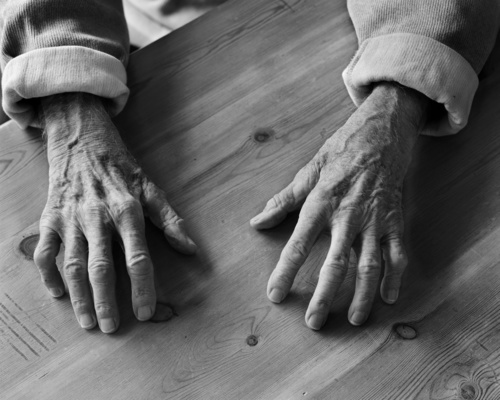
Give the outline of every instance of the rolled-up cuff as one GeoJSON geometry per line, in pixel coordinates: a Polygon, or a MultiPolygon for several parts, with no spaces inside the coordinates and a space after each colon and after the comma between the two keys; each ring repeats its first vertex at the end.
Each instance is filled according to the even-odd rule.
{"type": "Polygon", "coordinates": [[[440,121],[429,121],[422,133],[433,136],[442,136],[454,134],[464,128],[467,123],[473,98],[477,89],[479,81],[477,76],[471,65],[457,52],[445,45],[433,39],[423,36],[404,33],[397,33],[371,38],[363,42],[353,59],[343,73],[343,78],[348,91],[355,104],[359,106],[370,94],[374,83],[382,81],[394,81],[423,93],[431,99],[443,105],[447,113],[440,121]]]}
{"type": "Polygon", "coordinates": [[[3,93],[2,104],[6,113],[24,129],[29,126],[40,127],[34,103],[29,100],[65,92],[87,92],[110,100],[110,112],[113,116],[119,113],[124,107],[129,95],[129,90],[126,85],[127,79],[125,67],[118,59],[106,53],[80,46],[59,46],[61,47],[46,48],[34,50],[14,58],[8,62],[4,69],[2,79],[2,89],[3,93]]]}

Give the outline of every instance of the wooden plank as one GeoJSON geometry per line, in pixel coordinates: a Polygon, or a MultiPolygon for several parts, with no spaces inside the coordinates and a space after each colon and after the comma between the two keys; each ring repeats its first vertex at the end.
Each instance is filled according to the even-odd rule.
{"type": "Polygon", "coordinates": [[[7,122],[0,127],[0,138],[1,142],[0,155],[0,218],[1,222],[0,237],[0,243],[6,240],[38,220],[43,209],[47,195],[48,185],[48,167],[45,154],[39,131],[34,130],[22,131],[17,128],[13,122],[7,122]]]}
{"type": "MultiPolygon", "coordinates": [[[[330,239],[324,234],[296,280],[292,295],[281,305],[270,304],[265,295],[266,281],[297,219],[293,215],[278,228],[262,233],[252,231],[247,222],[281,188],[354,110],[339,75],[356,49],[356,39],[343,1],[233,1],[131,56],[129,72],[132,97],[117,123],[126,143],[150,176],[164,188],[202,250],[196,257],[183,257],[170,249],[156,229],[148,225],[148,241],[157,270],[159,301],[172,305],[177,315],[169,323],[138,323],[132,315],[127,278],[119,273],[122,325],[114,336],[80,330],[67,299],[55,300],[46,295],[29,255],[37,236],[36,220],[46,199],[46,164],[37,132],[21,133],[11,123],[1,127],[0,177],[2,181],[0,255],[0,385],[3,399],[59,398],[292,399],[314,398],[338,399],[497,399],[499,367],[498,290],[500,162],[499,111],[500,72],[490,65],[474,104],[469,127],[455,138],[421,138],[406,183],[405,199],[407,238],[411,262],[397,306],[386,306],[378,298],[368,323],[360,329],[349,325],[345,316],[352,295],[354,272],[352,267],[324,330],[311,332],[302,320],[330,239]]],[[[116,251],[118,269],[123,267],[120,251],[116,251]]],[[[500,45],[491,59],[500,61],[500,45]]]]}

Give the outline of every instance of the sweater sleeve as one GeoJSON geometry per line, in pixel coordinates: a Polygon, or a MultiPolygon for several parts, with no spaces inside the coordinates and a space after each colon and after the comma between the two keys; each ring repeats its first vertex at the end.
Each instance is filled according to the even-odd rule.
{"type": "Polygon", "coordinates": [[[126,85],[126,64],[128,59],[129,45],[128,32],[123,12],[121,0],[87,0],[83,1],[63,0],[0,0],[0,63],[2,71],[2,105],[5,112],[23,128],[30,126],[38,127],[38,119],[36,110],[37,98],[65,92],[85,92],[94,94],[110,100],[110,112],[115,115],[122,110],[127,100],[129,91],[126,85]]]}
{"type": "Polygon", "coordinates": [[[403,85],[419,91],[442,106],[436,117],[429,120],[423,132],[428,135],[439,136],[454,134],[461,130],[467,123],[473,98],[478,86],[478,74],[483,67],[495,43],[500,23],[500,0],[376,0],[348,0],[348,9],[358,37],[359,49],[342,75],[349,93],[356,105],[360,105],[369,94],[374,83],[381,81],[395,81],[403,85]]]}

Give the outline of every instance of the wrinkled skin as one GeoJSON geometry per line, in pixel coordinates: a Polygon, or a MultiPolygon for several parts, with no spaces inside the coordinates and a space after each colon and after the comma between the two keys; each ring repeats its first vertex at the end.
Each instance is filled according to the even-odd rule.
{"type": "Polygon", "coordinates": [[[281,302],[290,291],[296,275],[309,254],[317,237],[325,228],[331,232],[331,245],[319,275],[318,283],[306,313],[306,324],[313,329],[320,329],[326,322],[331,305],[346,275],[351,247],[355,250],[358,260],[355,293],[348,314],[349,321],[354,325],[362,325],[368,317],[375,297],[382,268],[382,256],[385,262],[384,275],[380,290],[382,298],[386,303],[392,304],[397,300],[404,270],[407,264],[407,258],[403,242],[403,219],[401,201],[403,180],[409,164],[411,152],[419,132],[425,120],[428,100],[420,94],[393,84],[384,83],[376,87],[371,94],[340,130],[328,139],[312,160],[298,172],[292,183],[270,200],[261,214],[250,221],[255,229],[266,229],[276,226],[292,211],[302,207],[297,224],[269,280],[267,292],[270,300],[277,303],[281,302]]]}
{"type": "Polygon", "coordinates": [[[43,282],[54,297],[62,296],[66,290],[55,262],[62,239],[65,245],[64,264],[62,268],[75,314],[81,326],[86,329],[91,329],[98,323],[102,331],[108,333],[115,332],[119,325],[119,316],[115,293],[115,273],[111,248],[113,237],[121,241],[132,286],[132,301],[135,315],[141,321],[150,319],[155,311],[156,299],[154,281],[154,272],[146,241],[143,208],[156,226],[162,230],[169,243],[180,252],[191,254],[196,251],[196,246],[186,233],[183,222],[168,203],[164,192],[149,179],[126,149],[102,103],[97,97],[84,93],[56,95],[42,100],[41,109],[44,119],[49,167],[49,188],[48,199],[40,221],[40,240],[35,252],[34,260],[39,269],[43,282]]]}

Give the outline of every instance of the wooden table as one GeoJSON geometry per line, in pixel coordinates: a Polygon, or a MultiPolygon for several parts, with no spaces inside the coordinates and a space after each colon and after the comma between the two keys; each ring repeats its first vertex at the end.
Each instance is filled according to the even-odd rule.
{"type": "MultiPolygon", "coordinates": [[[[47,196],[47,164],[38,131],[21,132],[10,122],[0,128],[0,398],[5,399],[385,399],[500,399],[500,340],[500,45],[496,48],[484,72],[468,127],[455,138],[420,138],[405,188],[406,241],[411,261],[397,305],[387,306],[377,297],[370,319],[362,328],[347,323],[347,308],[353,293],[353,268],[323,330],[314,333],[304,325],[304,314],[329,244],[327,235],[321,237],[297,279],[290,297],[281,305],[270,304],[265,295],[266,282],[297,219],[290,216],[281,227],[265,232],[252,231],[248,222],[274,193],[281,189],[354,110],[340,77],[356,48],[356,38],[343,0],[235,0],[131,56],[129,72],[132,95],[125,111],[116,120],[125,141],[148,174],[166,191],[202,250],[195,258],[173,253],[156,229],[148,226],[149,245],[158,270],[159,300],[172,305],[177,315],[167,323],[139,323],[132,314],[126,275],[120,281],[122,326],[114,336],[79,328],[67,298],[51,299],[42,286],[31,257],[37,238],[37,222],[47,196]]],[[[117,252],[118,268],[123,268],[123,257],[117,252]]]]}

